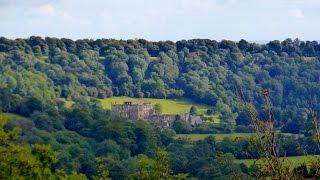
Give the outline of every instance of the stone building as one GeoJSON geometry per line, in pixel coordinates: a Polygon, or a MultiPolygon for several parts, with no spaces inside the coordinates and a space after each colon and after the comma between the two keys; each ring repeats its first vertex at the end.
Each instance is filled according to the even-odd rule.
{"type": "Polygon", "coordinates": [[[186,123],[191,125],[193,126],[198,125],[203,123],[203,121],[201,117],[202,116],[197,115],[193,115],[186,113],[185,114],[181,114],[180,116],[181,120],[186,122],[186,123]]]}
{"type": "Polygon", "coordinates": [[[150,115],[149,120],[152,122],[161,127],[170,127],[172,126],[174,121],[176,120],[178,116],[176,115],[164,114],[162,115],[156,114],[151,116],[150,115]]]}
{"type": "Polygon", "coordinates": [[[149,116],[150,116],[155,113],[153,106],[149,103],[133,104],[135,103],[130,102],[126,102],[122,104],[112,103],[111,106],[111,115],[114,116],[118,116],[126,118],[133,120],[148,120],[149,116]]]}
{"type": "Polygon", "coordinates": [[[155,124],[160,127],[171,127],[176,119],[180,117],[180,119],[193,126],[197,125],[202,123],[202,120],[200,116],[196,115],[192,115],[188,114],[189,113],[179,115],[163,114],[157,114],[152,104],[150,103],[140,103],[136,104],[131,102],[126,102],[122,104],[112,103],[111,106],[111,115],[113,116],[117,116],[127,118],[131,120],[142,120],[149,121],[155,124]]]}

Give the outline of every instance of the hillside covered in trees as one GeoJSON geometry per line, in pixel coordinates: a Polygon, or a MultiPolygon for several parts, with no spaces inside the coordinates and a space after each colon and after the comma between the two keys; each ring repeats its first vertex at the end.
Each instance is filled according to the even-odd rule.
{"type": "MultiPolygon", "coordinates": [[[[228,124],[248,125],[248,120],[240,107],[235,92],[236,87],[241,86],[247,99],[259,107],[262,102],[260,91],[264,88],[270,90],[271,97],[274,104],[278,122],[277,126],[281,127],[285,132],[306,133],[306,108],[311,107],[319,109],[320,82],[320,44],[315,41],[309,42],[288,39],[284,41],[272,41],[266,44],[250,43],[244,40],[237,42],[225,40],[219,41],[203,39],[185,40],[176,42],[166,41],[152,42],[141,39],[137,40],[122,40],[104,39],[90,40],[86,39],[74,41],[69,39],[43,38],[34,36],[27,39],[18,39],[12,40],[0,37],[0,89],[20,97],[35,96],[42,100],[50,100],[58,98],[74,99],[83,96],[102,98],[114,96],[146,97],[159,98],[186,98],[212,106],[211,112],[220,114],[222,121],[228,124]]],[[[4,112],[13,112],[15,107],[9,106],[2,106],[4,112]]],[[[15,104],[6,102],[5,93],[1,93],[2,104],[15,104]]]]}
{"type": "MultiPolygon", "coordinates": [[[[276,129],[266,133],[271,139],[276,132],[286,132],[299,134],[280,134],[275,138],[280,142],[275,160],[281,156],[296,156],[320,153],[310,130],[312,126],[307,108],[319,110],[320,80],[320,46],[316,41],[306,42],[297,40],[273,41],[266,44],[247,43],[244,39],[238,42],[206,40],[199,39],[174,42],[152,42],[140,39],[123,41],[110,39],[83,40],[31,37],[30,38],[12,40],[0,37],[0,169],[6,169],[0,173],[0,179],[19,178],[42,179],[46,177],[58,179],[172,179],[230,179],[234,178],[253,179],[272,175],[265,166],[240,164],[235,163],[234,159],[256,159],[264,156],[262,152],[252,146],[252,139],[244,138],[224,138],[219,140],[211,136],[193,142],[182,138],[177,138],[176,133],[209,133],[238,131],[240,129],[248,131],[252,122],[236,92],[241,88],[245,99],[250,102],[259,110],[264,108],[264,100],[260,93],[262,89],[269,89],[276,121],[276,129]],[[132,122],[125,119],[110,116],[110,112],[102,107],[99,99],[113,96],[178,99],[182,98],[205,104],[209,107],[207,114],[219,114],[222,123],[218,127],[204,126],[191,128],[178,121],[174,122],[173,128],[162,129],[146,122],[132,122]],[[73,100],[73,105],[67,108],[65,100],[73,100]]],[[[304,164],[292,170],[284,166],[279,172],[292,174],[298,177],[319,177],[319,161],[315,161],[310,168],[304,164]]],[[[267,113],[263,110],[258,112],[262,119],[266,119],[267,113]]]]}

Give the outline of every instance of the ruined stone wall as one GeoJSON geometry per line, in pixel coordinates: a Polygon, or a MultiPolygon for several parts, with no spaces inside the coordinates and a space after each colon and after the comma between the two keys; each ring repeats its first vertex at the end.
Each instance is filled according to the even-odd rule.
{"type": "Polygon", "coordinates": [[[133,120],[147,120],[150,115],[154,112],[153,107],[152,105],[148,103],[138,104],[134,104],[130,103],[120,104],[112,103],[111,108],[111,115],[114,116],[118,116],[126,118],[133,120]]]}
{"type": "Polygon", "coordinates": [[[138,119],[143,120],[148,120],[150,116],[154,114],[155,112],[152,104],[148,103],[144,103],[142,104],[138,104],[137,112],[138,114],[138,119]]]}
{"type": "Polygon", "coordinates": [[[193,115],[186,113],[185,114],[181,114],[180,116],[181,120],[193,126],[197,125],[202,124],[203,121],[202,120],[201,116],[197,115],[193,115]]]}
{"type": "Polygon", "coordinates": [[[149,117],[149,120],[157,125],[161,127],[170,127],[172,126],[174,121],[177,119],[177,115],[153,115],[149,117]]]}
{"type": "Polygon", "coordinates": [[[130,119],[136,119],[138,116],[137,112],[137,107],[131,104],[119,104],[113,103],[111,106],[111,115],[116,116],[122,117],[130,119]]]}

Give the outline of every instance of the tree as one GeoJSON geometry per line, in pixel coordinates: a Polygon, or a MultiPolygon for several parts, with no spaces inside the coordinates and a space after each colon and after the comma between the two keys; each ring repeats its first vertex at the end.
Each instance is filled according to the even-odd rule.
{"type": "Polygon", "coordinates": [[[195,106],[191,106],[189,113],[192,115],[196,115],[198,112],[197,107],[195,106]]]}
{"type": "Polygon", "coordinates": [[[106,166],[104,165],[107,163],[103,162],[108,159],[98,158],[96,160],[98,164],[98,173],[99,173],[97,177],[96,177],[93,179],[100,180],[111,180],[111,178],[109,176],[109,172],[106,166]]]}
{"type": "Polygon", "coordinates": [[[170,57],[166,54],[162,52],[161,52],[157,58],[157,60],[151,62],[147,71],[147,77],[151,78],[154,77],[158,77],[167,83],[170,84],[174,83],[175,81],[178,77],[179,73],[179,69],[177,65],[172,58],[177,58],[175,53],[171,55],[174,57],[170,57]]]}
{"type": "Polygon", "coordinates": [[[237,117],[235,121],[236,121],[237,125],[245,125],[246,126],[250,124],[250,120],[245,112],[241,112],[243,113],[240,113],[237,117]]]}
{"type": "Polygon", "coordinates": [[[185,134],[189,133],[191,129],[186,122],[183,121],[179,119],[178,119],[174,121],[172,126],[173,128],[176,132],[176,133],[181,134],[185,134]]]}
{"type": "Polygon", "coordinates": [[[160,103],[156,103],[154,106],[154,110],[155,110],[157,114],[162,114],[162,105],[160,103]]]}
{"type": "Polygon", "coordinates": [[[174,176],[171,174],[169,166],[168,155],[166,151],[162,150],[157,150],[156,154],[154,159],[150,159],[144,156],[140,157],[138,171],[130,176],[134,179],[141,180],[165,179],[172,179],[174,176]]]}
{"type": "Polygon", "coordinates": [[[164,83],[161,79],[156,77],[156,78],[145,80],[142,85],[142,90],[148,94],[150,94],[150,97],[166,98],[165,84],[164,83]]]}
{"type": "Polygon", "coordinates": [[[57,156],[52,150],[50,145],[46,145],[36,144],[32,146],[26,145],[20,145],[13,142],[18,136],[20,130],[16,128],[9,132],[4,131],[3,127],[7,120],[6,116],[0,112],[0,170],[0,179],[25,179],[23,178],[32,179],[36,179],[59,178],[67,177],[67,175],[63,175],[57,172],[52,171],[53,164],[57,162],[57,156]]]}
{"type": "Polygon", "coordinates": [[[155,165],[154,170],[155,172],[153,173],[154,177],[154,179],[169,179],[171,176],[170,167],[169,169],[168,155],[166,151],[162,150],[158,150],[156,154],[155,161],[155,165]]]}

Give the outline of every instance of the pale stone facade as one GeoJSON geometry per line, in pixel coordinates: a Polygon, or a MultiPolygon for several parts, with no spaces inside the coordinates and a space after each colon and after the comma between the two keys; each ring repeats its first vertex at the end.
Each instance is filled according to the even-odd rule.
{"type": "Polygon", "coordinates": [[[131,102],[125,102],[124,104],[120,104],[112,103],[111,106],[111,115],[116,116],[118,116],[126,118],[133,120],[148,120],[148,117],[153,114],[155,113],[153,107],[150,103],[134,104],[131,102]]]}
{"type": "Polygon", "coordinates": [[[172,126],[174,121],[177,119],[177,115],[174,115],[164,114],[162,115],[153,115],[149,117],[149,120],[161,127],[170,127],[172,126]]]}
{"type": "Polygon", "coordinates": [[[191,125],[193,126],[198,125],[203,123],[201,122],[203,122],[201,117],[198,115],[193,115],[186,113],[185,114],[181,114],[180,116],[181,120],[185,121],[186,123],[191,125]]]}

